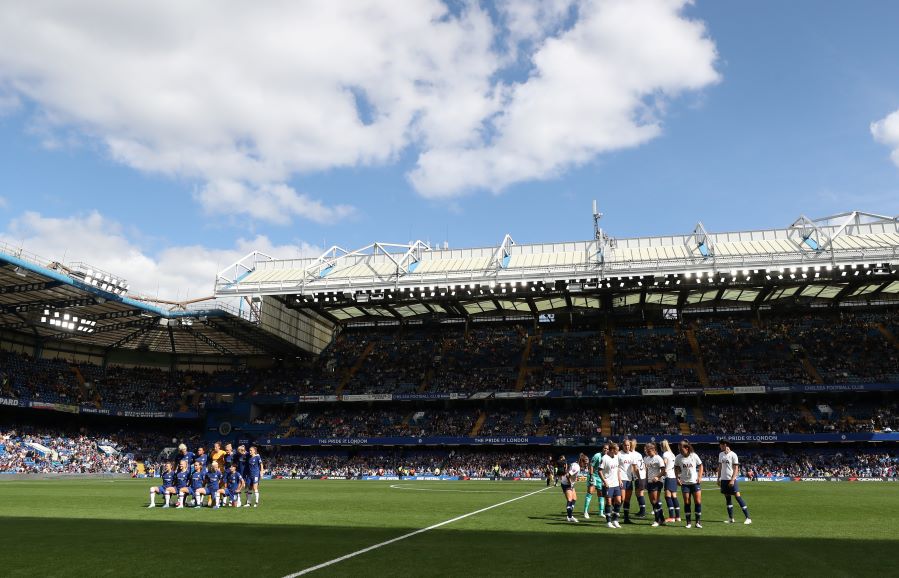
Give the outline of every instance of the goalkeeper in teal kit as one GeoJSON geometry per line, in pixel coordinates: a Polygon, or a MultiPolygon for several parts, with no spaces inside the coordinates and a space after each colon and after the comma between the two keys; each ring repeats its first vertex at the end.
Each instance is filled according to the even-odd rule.
{"type": "Polygon", "coordinates": [[[603,456],[607,453],[608,446],[604,445],[602,451],[594,454],[590,461],[588,472],[587,481],[588,489],[585,500],[584,518],[589,518],[589,510],[593,495],[597,495],[600,516],[605,516],[605,501],[602,480],[599,473],[603,456]]]}

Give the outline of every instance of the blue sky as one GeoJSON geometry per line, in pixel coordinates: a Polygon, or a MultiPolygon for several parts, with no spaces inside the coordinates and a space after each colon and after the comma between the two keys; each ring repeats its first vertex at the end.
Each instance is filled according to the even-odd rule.
{"type": "MultiPolygon", "coordinates": [[[[621,18],[659,21],[639,42],[688,47],[680,61],[659,52],[629,62],[630,39],[612,38],[600,48],[583,47],[603,31],[601,18],[613,19],[612,9],[591,2],[555,2],[554,14],[535,14],[502,4],[477,6],[461,2],[441,18],[459,30],[427,31],[393,54],[432,50],[437,55],[458,51],[457,62],[435,66],[436,77],[448,79],[447,87],[430,77],[437,100],[418,109],[398,107],[373,135],[341,128],[340,109],[329,119],[328,98],[310,123],[322,123],[321,142],[310,136],[319,124],[298,124],[297,135],[283,135],[276,118],[264,132],[242,126],[224,131],[229,146],[196,135],[207,127],[214,135],[225,120],[213,115],[181,134],[175,124],[166,133],[154,129],[153,114],[177,115],[180,98],[147,99],[152,109],[138,107],[119,115],[91,109],[94,102],[115,104],[131,97],[114,81],[97,75],[96,81],[46,64],[60,54],[65,68],[96,67],[66,35],[40,36],[30,58],[0,57],[0,210],[3,238],[54,258],[83,258],[137,278],[140,290],[181,297],[202,293],[210,270],[257,243],[261,249],[313,253],[317,248],[338,244],[352,249],[375,240],[403,242],[419,238],[454,246],[496,245],[508,231],[520,243],[589,238],[591,200],[597,197],[614,236],[688,232],[698,219],[711,231],[783,226],[799,215],[819,216],[852,209],[899,214],[899,117],[871,129],[899,108],[899,5],[884,3],[698,1],[693,6],[665,0],[644,0],[642,10],[621,18]],[[565,84],[569,59],[551,57],[550,48],[573,50],[587,60],[594,56],[613,71],[596,83],[565,84]],[[560,137],[551,131],[558,109],[523,104],[572,100],[571,108],[587,113],[560,137]],[[619,76],[643,75],[619,92],[649,105],[624,107],[635,126],[622,126],[616,106],[593,103],[615,99],[619,76]],[[196,254],[202,275],[177,263],[196,254]],[[591,10],[607,11],[595,20],[597,30],[580,30],[588,25],[591,10]],[[165,152],[211,161],[171,161],[165,152]],[[594,114],[612,119],[586,128],[594,114]],[[332,133],[347,132],[347,141],[333,140],[332,133]],[[218,160],[237,149],[236,161],[218,160]],[[452,129],[471,123],[459,136],[452,129]]],[[[339,83],[357,83],[362,95],[372,95],[359,112],[361,125],[369,125],[385,103],[406,94],[405,74],[382,96],[365,68],[334,60],[339,83]]],[[[314,91],[319,72],[296,60],[302,84],[272,98],[272,111],[292,115],[291,97],[314,91]]],[[[50,20],[83,32],[86,24],[61,10],[36,10],[20,21],[41,29],[50,20]]],[[[321,15],[323,29],[350,35],[360,23],[348,15],[321,15]]],[[[121,20],[111,16],[101,30],[115,47],[121,20]]],[[[376,42],[375,30],[396,15],[363,22],[376,42]]],[[[127,83],[127,60],[109,63],[111,76],[123,65],[122,82],[127,83]]],[[[224,104],[235,115],[250,97],[224,104]]],[[[162,26],[177,15],[160,8],[157,16],[162,26]]],[[[262,17],[247,35],[262,35],[267,21],[262,17]]],[[[391,56],[370,66],[392,70],[391,56]]],[[[281,72],[288,76],[294,61],[288,58],[281,72]]],[[[215,50],[193,56],[215,59],[215,50]]],[[[384,24],[384,39],[397,35],[384,24]]]]}

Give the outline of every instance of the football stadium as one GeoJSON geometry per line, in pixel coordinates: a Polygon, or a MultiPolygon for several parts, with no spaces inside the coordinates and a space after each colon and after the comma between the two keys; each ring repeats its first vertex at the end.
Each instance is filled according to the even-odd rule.
{"type": "Polygon", "coordinates": [[[68,577],[531,576],[574,575],[899,576],[899,33],[899,2],[651,0],[158,0],[0,1],[0,527],[0,577],[68,577]]]}
{"type": "MultiPolygon", "coordinates": [[[[102,574],[155,574],[159,545],[175,534],[189,553],[209,547],[254,552],[233,561],[231,570],[265,575],[385,573],[423,561],[443,574],[465,573],[473,564],[487,574],[533,573],[563,549],[624,548],[636,538],[642,547],[688,551],[714,566],[740,556],[740,572],[777,572],[786,567],[834,574],[881,573],[892,552],[899,495],[899,339],[899,218],[852,212],[819,219],[800,218],[782,229],[710,233],[699,223],[688,235],[615,239],[596,225],[593,240],[520,246],[508,234],[494,247],[446,250],[423,243],[375,243],[354,251],[334,246],[316,258],[283,260],[254,251],[217,274],[215,298],[194,303],[157,303],[129,294],[127,281],[83,263],[64,264],[5,246],[0,254],[3,364],[0,512],[17,534],[17,556],[6,563],[13,574],[96,573],[96,548],[117,554],[103,557],[102,574]],[[689,484],[705,484],[704,511],[686,501],[689,484]],[[687,468],[683,440],[688,440],[704,469],[687,468]],[[734,492],[719,491],[722,478],[739,484],[734,492]],[[652,489],[668,476],[674,491],[652,489]],[[587,499],[587,481],[603,489],[587,499]],[[723,459],[732,450],[739,458],[732,466],[723,459]],[[41,555],[51,540],[55,556],[41,555]]],[[[206,559],[186,555],[177,573],[203,572],[206,559]]]]}

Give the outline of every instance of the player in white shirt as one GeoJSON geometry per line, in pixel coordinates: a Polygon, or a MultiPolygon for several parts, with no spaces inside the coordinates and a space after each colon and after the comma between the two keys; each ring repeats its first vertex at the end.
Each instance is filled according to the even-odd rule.
{"type": "Polygon", "coordinates": [[[637,453],[632,451],[635,442],[626,438],[623,442],[623,448],[619,455],[619,465],[621,472],[623,513],[624,517],[623,523],[627,524],[631,523],[630,516],[630,505],[634,487],[634,481],[636,477],[636,471],[635,462],[637,453]]]}
{"type": "Polygon", "coordinates": [[[704,470],[702,462],[698,455],[694,451],[689,441],[684,440],[680,442],[680,453],[675,460],[675,468],[684,499],[684,509],[687,528],[691,528],[691,501],[695,503],[696,517],[696,528],[702,528],[701,521],[701,482],[704,470]]]}
{"type": "Polygon", "coordinates": [[[617,444],[611,443],[607,454],[602,458],[601,467],[599,471],[603,486],[605,488],[607,501],[606,514],[606,520],[608,528],[620,528],[618,521],[619,514],[621,506],[621,474],[620,463],[617,444]]]}
{"type": "Polygon", "coordinates": [[[661,505],[659,498],[663,487],[663,480],[665,468],[665,463],[662,457],[658,455],[656,447],[654,443],[649,443],[645,445],[646,457],[644,461],[648,489],[653,510],[654,518],[653,527],[657,527],[665,524],[665,520],[661,505]]]}
{"type": "Polygon", "coordinates": [[[734,524],[732,497],[735,497],[745,516],[744,524],[748,525],[752,523],[748,508],[739,491],[738,480],[740,467],[738,457],[731,449],[727,440],[721,439],[719,443],[720,450],[718,461],[717,479],[721,492],[725,497],[728,517],[725,523],[734,524]]]}
{"type": "Polygon", "coordinates": [[[585,454],[581,453],[579,457],[578,462],[574,462],[569,465],[567,470],[560,480],[560,485],[566,500],[567,521],[575,523],[577,522],[573,515],[576,499],[575,484],[582,470],[586,470],[588,463],[588,458],[585,454]]]}
{"type": "Polygon", "coordinates": [[[671,450],[668,440],[664,440],[660,443],[662,451],[662,457],[665,465],[664,484],[665,497],[668,508],[669,515],[665,522],[677,522],[681,521],[680,514],[680,505],[677,492],[678,486],[675,469],[675,463],[676,457],[671,450]]]}
{"type": "Polygon", "coordinates": [[[635,472],[633,483],[635,491],[637,495],[637,500],[639,507],[639,511],[636,517],[641,518],[646,518],[646,507],[645,492],[647,488],[647,475],[644,456],[636,450],[636,440],[631,440],[631,454],[633,459],[635,472]]]}

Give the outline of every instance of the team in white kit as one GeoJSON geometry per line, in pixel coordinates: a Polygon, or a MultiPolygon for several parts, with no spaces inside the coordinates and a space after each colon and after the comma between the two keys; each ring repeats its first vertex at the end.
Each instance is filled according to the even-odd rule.
{"type": "MultiPolygon", "coordinates": [[[[575,524],[576,484],[581,474],[586,476],[588,488],[584,518],[589,519],[590,498],[595,493],[598,497],[600,515],[605,516],[607,527],[615,529],[632,522],[630,512],[631,497],[636,493],[639,510],[635,517],[646,518],[646,493],[653,513],[652,528],[686,521],[686,528],[702,528],[702,492],[701,483],[706,472],[702,460],[688,440],[682,440],[678,445],[678,455],[673,453],[667,439],[658,444],[648,443],[644,445],[645,456],[636,450],[636,440],[625,438],[620,449],[617,443],[608,443],[591,458],[581,452],[577,461],[571,463],[560,483],[565,496],[567,521],[575,524]],[[667,517],[660,502],[663,496],[667,507],[667,517]],[[678,493],[683,499],[683,519],[679,498],[678,493]]],[[[752,524],[748,508],[740,492],[738,481],[740,470],[739,459],[727,440],[720,440],[716,479],[721,493],[725,498],[728,525],[735,523],[732,502],[735,497],[744,515],[744,525],[752,524]]]]}

